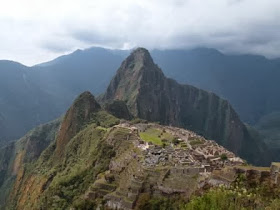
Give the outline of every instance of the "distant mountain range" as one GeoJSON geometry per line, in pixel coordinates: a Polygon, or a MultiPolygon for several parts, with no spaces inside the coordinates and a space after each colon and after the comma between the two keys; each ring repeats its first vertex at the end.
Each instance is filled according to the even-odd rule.
{"type": "MultiPolygon", "coordinates": [[[[124,58],[128,55],[131,51],[110,50],[101,48],[92,48],[84,50],[78,50],[68,55],[62,56],[52,61],[31,67],[27,67],[14,62],[0,61],[0,126],[0,143],[6,141],[18,138],[36,125],[52,120],[64,113],[75,97],[81,92],[88,90],[97,95],[103,93],[106,87],[124,58]]],[[[262,116],[278,111],[280,107],[279,91],[280,65],[279,59],[269,60],[262,56],[246,55],[225,55],[214,49],[201,48],[190,50],[152,50],[151,54],[156,64],[160,66],[166,76],[175,79],[181,83],[186,83],[213,92],[229,101],[240,116],[242,121],[252,124],[257,123],[262,116]]]]}

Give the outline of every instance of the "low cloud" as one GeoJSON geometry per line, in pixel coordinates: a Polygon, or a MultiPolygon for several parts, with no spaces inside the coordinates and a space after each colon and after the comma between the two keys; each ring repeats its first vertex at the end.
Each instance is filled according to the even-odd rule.
{"type": "Polygon", "coordinates": [[[120,1],[110,0],[99,1],[85,0],[11,0],[1,4],[0,12],[0,25],[1,29],[0,40],[1,47],[0,52],[0,59],[10,59],[19,61],[29,65],[45,61],[78,48],[84,48],[92,46],[101,46],[120,49],[141,46],[151,49],[174,49],[204,47],[213,47],[227,53],[246,53],[261,54],[271,58],[280,57],[279,49],[280,45],[280,2],[276,0],[213,0],[209,1],[197,0],[133,0],[124,0],[120,1]]]}

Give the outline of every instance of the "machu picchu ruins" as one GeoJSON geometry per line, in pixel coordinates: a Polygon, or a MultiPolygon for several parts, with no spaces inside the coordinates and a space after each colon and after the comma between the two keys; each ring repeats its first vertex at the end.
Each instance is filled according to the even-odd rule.
{"type": "MultiPolygon", "coordinates": [[[[256,174],[255,178],[260,180],[267,179],[279,184],[279,164],[274,163],[271,168],[260,169],[256,167],[252,168],[245,161],[212,140],[207,140],[203,137],[184,129],[152,123],[143,123],[133,124],[127,121],[123,121],[112,128],[111,133],[117,132],[126,133],[120,141],[124,144],[126,148],[122,148],[121,153],[111,160],[109,170],[98,176],[98,178],[85,195],[85,199],[96,199],[99,197],[105,198],[107,207],[114,209],[133,209],[140,194],[147,192],[157,195],[162,195],[175,196],[179,194],[189,197],[198,190],[208,186],[218,186],[222,185],[229,186],[236,178],[240,174],[247,176],[252,176],[252,174],[256,174]]],[[[115,139],[109,137],[109,143],[114,144],[115,139]]]]}

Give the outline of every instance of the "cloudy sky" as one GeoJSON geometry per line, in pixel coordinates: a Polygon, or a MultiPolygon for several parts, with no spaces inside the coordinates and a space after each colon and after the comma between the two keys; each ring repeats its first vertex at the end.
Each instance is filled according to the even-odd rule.
{"type": "Polygon", "coordinates": [[[15,60],[27,65],[31,65],[46,61],[79,48],[83,49],[91,46],[101,46],[109,48],[126,49],[141,46],[151,49],[169,49],[203,47],[213,47],[227,53],[251,53],[264,55],[271,58],[280,56],[280,0],[274,0],[7,0],[0,0],[0,59],[15,60]]]}

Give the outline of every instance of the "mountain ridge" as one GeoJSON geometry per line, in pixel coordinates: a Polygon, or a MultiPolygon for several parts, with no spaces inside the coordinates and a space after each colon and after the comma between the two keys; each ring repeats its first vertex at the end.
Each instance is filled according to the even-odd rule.
{"type": "MultiPolygon", "coordinates": [[[[28,67],[24,72],[24,79],[22,71],[18,71],[18,67],[12,69],[7,72],[14,72],[14,74],[3,76],[5,66],[0,65],[1,73],[0,81],[2,93],[0,99],[0,111],[6,118],[3,122],[6,126],[5,132],[3,126],[1,134],[7,133],[6,137],[0,136],[3,145],[7,141],[18,138],[35,126],[56,118],[66,111],[71,104],[72,100],[81,92],[89,90],[96,95],[104,91],[128,51],[123,51],[105,50],[92,48],[88,50],[83,50],[70,55],[65,55],[65,58],[46,67],[28,67]],[[13,85],[6,84],[6,81],[16,81],[13,85]],[[20,110],[19,114],[12,110],[20,110]],[[31,91],[25,85],[26,81],[31,91]],[[10,118],[10,122],[6,120],[10,118]]],[[[277,81],[279,77],[278,71],[280,64],[275,60],[269,60],[258,56],[226,55],[211,49],[200,48],[195,50],[155,50],[150,52],[153,58],[162,68],[167,77],[175,79],[181,84],[189,84],[217,94],[230,102],[242,120],[247,123],[253,125],[263,116],[271,112],[279,110],[280,104],[277,97],[279,88],[277,81]]]]}

